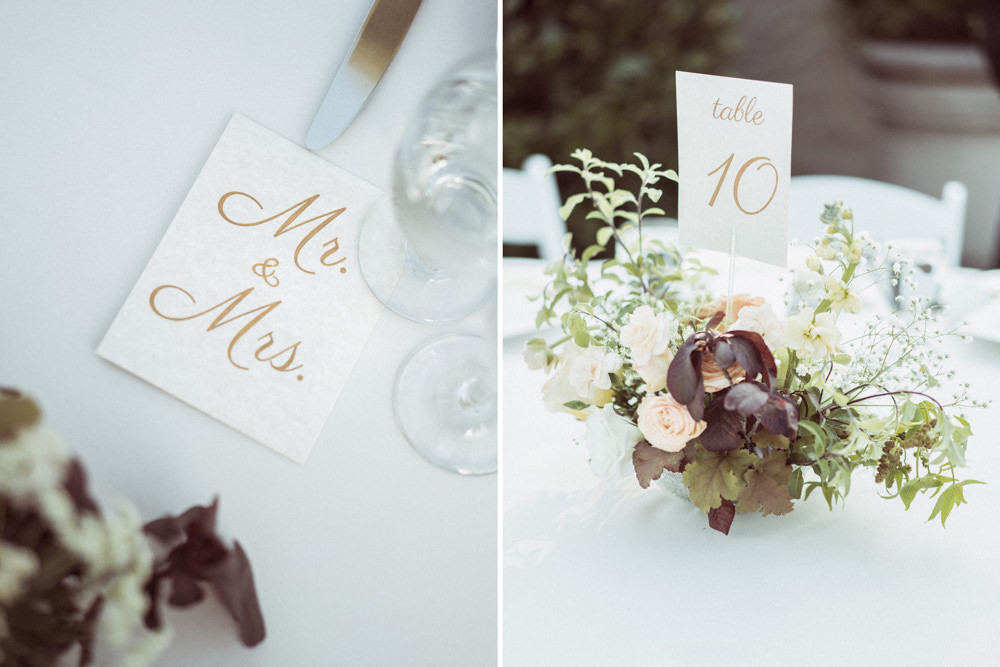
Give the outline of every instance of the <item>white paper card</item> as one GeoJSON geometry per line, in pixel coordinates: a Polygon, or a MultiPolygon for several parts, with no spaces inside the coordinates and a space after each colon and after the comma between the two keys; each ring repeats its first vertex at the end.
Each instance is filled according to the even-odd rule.
{"type": "Polygon", "coordinates": [[[97,354],[299,463],[306,459],[383,309],[365,285],[356,257],[356,237],[365,212],[382,193],[372,185],[239,115],[232,118],[138,281],[99,346],[97,354]]]}
{"type": "Polygon", "coordinates": [[[789,206],[792,114],[792,85],[682,72],[676,72],[678,134],[678,218],[681,244],[729,253],[734,235],[736,254],[772,264],[786,267],[789,206]]]}

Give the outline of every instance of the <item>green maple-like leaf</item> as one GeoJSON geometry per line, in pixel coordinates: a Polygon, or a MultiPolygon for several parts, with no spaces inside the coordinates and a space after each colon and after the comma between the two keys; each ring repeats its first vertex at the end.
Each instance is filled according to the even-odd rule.
{"type": "Polygon", "coordinates": [[[792,511],[793,505],[788,490],[788,482],[793,468],[788,465],[786,451],[776,449],[763,459],[758,459],[744,477],[745,485],[738,498],[737,511],[741,513],[759,510],[764,517],[770,514],[781,515],[792,511]]]}
{"type": "Polygon", "coordinates": [[[693,461],[686,466],[683,475],[684,483],[688,488],[691,501],[706,513],[722,504],[722,499],[736,500],[745,485],[743,477],[756,458],[751,452],[742,449],[719,452],[712,452],[699,447],[693,461]]]}

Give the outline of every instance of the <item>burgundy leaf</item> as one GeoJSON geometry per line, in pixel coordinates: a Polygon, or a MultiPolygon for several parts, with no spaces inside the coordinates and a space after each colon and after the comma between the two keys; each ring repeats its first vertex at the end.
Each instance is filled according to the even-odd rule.
{"type": "Polygon", "coordinates": [[[695,420],[701,420],[704,412],[704,385],[701,367],[704,344],[692,336],[679,348],[668,368],[667,379],[667,384],[670,394],[680,403],[685,405],[695,420]]]}
{"type": "Polygon", "coordinates": [[[723,401],[725,409],[735,411],[744,416],[755,415],[767,402],[769,398],[769,391],[762,385],[749,381],[745,381],[730,388],[723,401]]]}
{"type": "Polygon", "coordinates": [[[216,497],[210,506],[194,506],[178,517],[167,516],[148,523],[143,530],[171,550],[159,564],[145,589],[152,603],[144,620],[148,628],[155,629],[162,624],[157,606],[159,589],[164,581],[171,581],[171,593],[167,601],[172,606],[184,607],[201,601],[205,595],[199,582],[206,582],[212,586],[220,600],[236,621],[241,641],[247,646],[255,646],[265,638],[264,623],[257,596],[249,560],[240,544],[235,541],[232,550],[226,546],[215,532],[218,501],[216,497]]]}
{"type": "Polygon", "coordinates": [[[798,410],[793,401],[773,391],[767,402],[761,410],[758,416],[763,427],[774,434],[793,438],[797,435],[798,410]]]}
{"type": "Polygon", "coordinates": [[[725,317],[725,312],[719,310],[714,313],[711,318],[708,322],[705,327],[706,331],[712,329],[716,327],[722,322],[725,317]]]}
{"type": "Polygon", "coordinates": [[[738,336],[726,336],[727,346],[731,347],[735,360],[744,370],[747,379],[755,379],[762,374],[763,366],[759,354],[754,344],[738,336]]]}
{"type": "Polygon", "coordinates": [[[86,513],[99,514],[100,510],[96,502],[89,493],[88,489],[86,472],[82,464],[77,458],[70,460],[62,482],[65,490],[70,497],[78,513],[86,513]]]}
{"type": "Polygon", "coordinates": [[[738,361],[735,352],[728,339],[724,337],[720,337],[717,341],[714,350],[714,358],[716,363],[720,369],[728,369],[738,361]]]}
{"type": "Polygon", "coordinates": [[[223,604],[233,617],[238,627],[241,641],[246,647],[252,647],[263,641],[266,635],[263,617],[257,595],[250,563],[246,554],[239,542],[234,542],[234,547],[225,563],[221,564],[212,576],[210,581],[223,604]]]}
{"type": "Polygon", "coordinates": [[[201,587],[193,576],[189,573],[181,571],[172,572],[171,581],[172,586],[170,595],[167,601],[172,606],[180,608],[186,607],[201,602],[204,597],[204,593],[201,587]]]}
{"type": "Polygon", "coordinates": [[[154,631],[159,630],[162,626],[162,618],[159,605],[159,591],[164,578],[155,574],[145,583],[144,591],[149,601],[147,611],[143,619],[145,626],[149,629],[154,631]]]}
{"type": "MultiPolygon", "coordinates": [[[[733,330],[724,335],[733,339],[750,343],[756,352],[756,357],[760,364],[758,372],[762,375],[762,379],[769,387],[773,387],[777,374],[777,368],[773,355],[762,337],[755,332],[740,330],[733,330]]],[[[750,369],[744,366],[748,376],[753,377],[758,373],[751,375],[750,369]]],[[[740,347],[746,349],[745,345],[740,347]]]]}
{"type": "Polygon", "coordinates": [[[172,548],[192,535],[196,534],[213,533],[215,529],[216,517],[219,498],[215,498],[210,506],[193,506],[178,517],[170,515],[148,522],[144,527],[144,532],[155,538],[166,548],[172,548]]]}
{"type": "Polygon", "coordinates": [[[668,452],[652,446],[645,440],[641,440],[635,447],[632,454],[633,464],[637,478],[642,488],[648,488],[651,481],[659,479],[664,469],[674,472],[682,472],[686,464],[685,455],[685,450],[676,453],[668,452]]]}
{"type": "Polygon", "coordinates": [[[737,449],[742,445],[743,440],[740,432],[743,426],[743,422],[739,414],[725,408],[725,400],[717,395],[709,404],[705,413],[706,428],[698,438],[702,445],[708,451],[719,452],[737,449]]]}
{"type": "Polygon", "coordinates": [[[720,506],[709,510],[708,517],[710,527],[727,535],[735,515],[735,504],[730,500],[723,498],[720,506]]]}

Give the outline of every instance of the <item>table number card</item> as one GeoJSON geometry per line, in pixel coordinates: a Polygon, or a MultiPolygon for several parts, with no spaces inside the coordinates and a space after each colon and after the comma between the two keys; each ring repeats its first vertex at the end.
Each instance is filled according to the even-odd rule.
{"type": "Polygon", "coordinates": [[[383,309],[365,285],[356,257],[356,236],[365,212],[382,193],[374,186],[238,115],[231,120],[138,281],[99,346],[97,354],[295,461],[304,462],[383,309]]]}
{"type": "Polygon", "coordinates": [[[679,182],[678,216],[681,243],[729,253],[735,240],[735,254],[781,266],[786,266],[788,225],[792,114],[792,85],[682,72],[676,72],[679,182]]]}

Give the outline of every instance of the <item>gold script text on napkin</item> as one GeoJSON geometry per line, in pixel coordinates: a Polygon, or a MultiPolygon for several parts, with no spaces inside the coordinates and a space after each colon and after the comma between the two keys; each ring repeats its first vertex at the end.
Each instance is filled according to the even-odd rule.
{"type": "MultiPolygon", "coordinates": [[[[274,222],[287,215],[273,235],[275,238],[304,227],[307,232],[296,247],[293,257],[295,266],[304,273],[315,275],[315,271],[304,268],[300,262],[300,254],[332,221],[346,211],[345,206],[304,220],[297,220],[319,197],[318,193],[281,211],[263,219],[244,222],[233,219],[227,211],[227,203],[232,198],[249,199],[260,210],[264,210],[263,205],[255,198],[247,193],[232,191],[223,195],[218,201],[218,212],[226,222],[241,227],[254,227],[274,222]],[[312,223],[313,227],[306,227],[312,223]]],[[[342,257],[334,261],[329,261],[339,250],[339,238],[335,236],[321,245],[325,250],[320,254],[319,263],[324,266],[334,266],[345,261],[347,257],[342,257]]],[[[340,273],[346,273],[346,267],[340,267],[340,273]]]]}
{"type": "MultiPolygon", "coordinates": [[[[157,316],[171,321],[180,322],[204,318],[207,322],[206,333],[224,327],[232,334],[227,349],[228,361],[238,369],[249,370],[249,366],[237,361],[249,358],[252,350],[252,358],[281,373],[289,373],[303,368],[304,364],[295,364],[301,341],[297,341],[274,352],[275,335],[273,330],[256,337],[265,320],[283,304],[280,299],[257,305],[251,301],[258,296],[252,286],[207,307],[190,292],[177,285],[162,284],[151,291],[148,305],[157,316]]],[[[336,256],[340,252],[339,237],[335,236],[324,241],[320,236],[334,220],[347,210],[344,206],[309,217],[303,215],[319,199],[319,194],[313,195],[278,212],[260,219],[242,220],[236,211],[246,212],[248,201],[260,212],[265,208],[256,198],[246,192],[230,191],[221,196],[217,205],[218,213],[225,222],[238,227],[256,227],[270,223],[279,224],[273,235],[274,239],[296,231],[303,234],[293,253],[293,264],[304,274],[315,275],[316,271],[303,265],[304,251],[318,243],[318,265],[324,267],[340,266],[339,273],[346,273],[345,258],[336,256]]],[[[275,258],[269,258],[249,268],[272,289],[280,284],[274,270],[281,263],[275,258]]],[[[300,372],[295,378],[301,381],[305,378],[300,372]]],[[[318,266],[314,260],[308,267],[318,266]]]]}
{"type": "Polygon", "coordinates": [[[737,122],[743,122],[757,126],[764,124],[764,116],[763,111],[756,109],[757,97],[748,98],[743,94],[734,106],[727,105],[721,102],[721,98],[717,98],[713,105],[712,116],[716,119],[737,122]]]}
{"type": "MultiPolygon", "coordinates": [[[[209,332],[238,320],[252,316],[233,334],[227,349],[227,356],[232,365],[243,370],[248,370],[247,366],[242,365],[234,359],[234,350],[246,334],[280,306],[280,300],[258,306],[242,312],[233,313],[254,291],[253,286],[206,309],[186,314],[170,314],[164,310],[164,306],[175,311],[180,310],[177,297],[163,296],[163,294],[180,293],[194,306],[198,305],[197,298],[179,286],[164,284],[154,289],[149,296],[149,304],[154,313],[165,319],[177,322],[190,320],[206,316],[210,319],[213,311],[219,311],[215,317],[208,325],[205,331],[209,332]],[[169,305],[163,304],[162,301],[171,301],[169,305]]],[[[302,368],[303,364],[293,366],[301,340],[272,354],[268,354],[274,343],[274,334],[271,330],[256,339],[262,343],[252,355],[258,362],[267,363],[275,370],[281,372],[290,372],[302,368]]],[[[301,373],[296,380],[303,380],[301,373]]]]}

